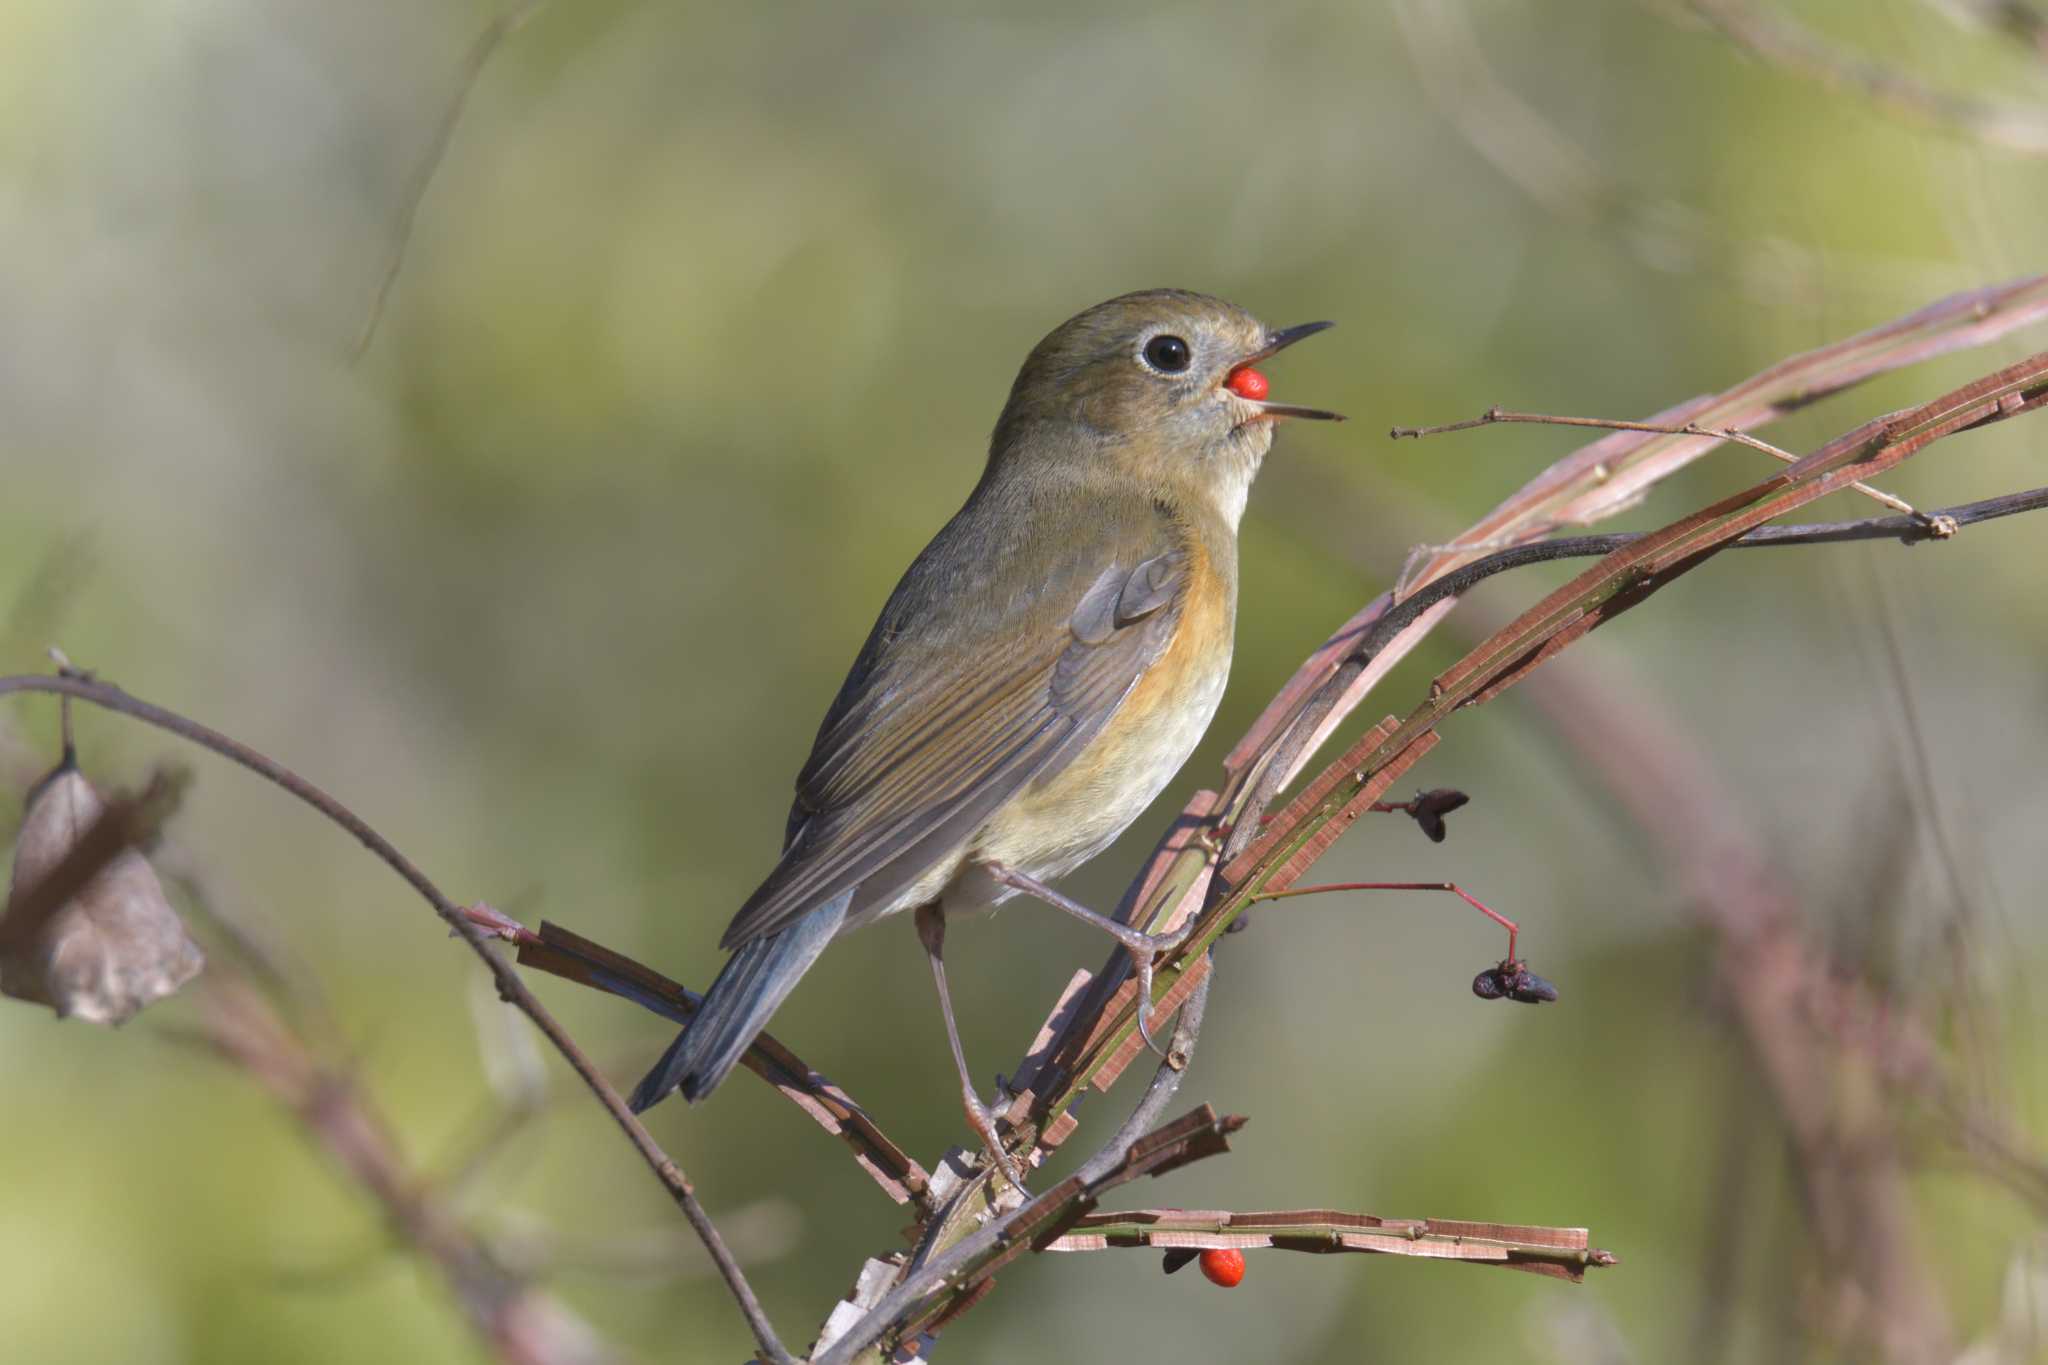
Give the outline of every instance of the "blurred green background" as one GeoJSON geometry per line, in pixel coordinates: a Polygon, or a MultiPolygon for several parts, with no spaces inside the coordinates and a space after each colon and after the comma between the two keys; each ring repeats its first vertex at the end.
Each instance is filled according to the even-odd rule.
{"type": "MultiPolygon", "coordinates": [[[[1313,645],[1393,576],[1409,546],[1454,533],[1576,442],[1529,427],[1391,444],[1388,426],[1466,417],[1492,403],[1635,418],[1959,289],[2025,274],[2048,262],[2048,164],[1923,125],[1768,64],[1649,0],[1571,4],[744,6],[558,0],[532,14],[482,69],[419,211],[375,338],[352,360],[420,171],[492,5],[8,0],[0,31],[0,666],[37,671],[45,645],[286,759],[384,828],[453,894],[564,923],[702,987],[728,915],[770,864],[813,727],[897,574],[970,488],[1015,365],[1053,324],[1108,295],[1163,284],[1222,294],[1276,325],[1332,317],[1341,328],[1271,366],[1276,395],[1347,411],[1350,425],[1284,433],[1246,518],[1236,675],[1212,736],[1167,799],[1177,806],[1313,645]]],[[[1131,1252],[1027,1261],[942,1342],[939,1360],[1829,1360],[1870,1358],[1826,1296],[1783,1123],[1711,976],[1711,943],[1632,819],[1522,692],[1454,720],[1416,779],[1475,794],[1440,848],[1400,820],[1366,821],[1323,864],[1330,877],[1454,878],[1512,915],[1565,1001],[1538,1013],[1473,1002],[1465,982],[1500,950],[1492,929],[1439,896],[1335,899],[1265,914],[1226,954],[1186,1097],[1253,1116],[1232,1156],[1123,1193],[1124,1205],[1307,1207],[1586,1226],[1623,1264],[1582,1286],[1419,1262],[1258,1254],[1232,1295],[1131,1252]]],[[[1628,687],[1710,754],[1844,972],[1895,984],[1938,1034],[1966,997],[1998,1041],[1958,1061],[2017,1132],[2048,1133],[2037,892],[2048,868],[2042,526],[2021,518],[1930,548],[1854,547],[1726,557],[1561,663],[1628,687]],[[1907,696],[1931,759],[1931,784],[1913,769],[1907,696]],[[1954,886],[1933,852],[1943,830],[1967,874],[1954,886]],[[1888,620],[1911,688],[1882,662],[1888,620]]],[[[439,1280],[384,1245],[370,1206],[247,1081],[166,1039],[190,1005],[170,1001],[118,1034],[0,1009],[0,1315],[10,1359],[48,1363],[480,1359],[439,1280]]],[[[470,958],[351,841],[248,778],[128,724],[81,717],[87,766],[118,785],[170,754],[199,773],[173,836],[228,910],[287,946],[331,992],[365,1082],[430,1171],[459,1163],[509,1047],[470,958]]],[[[464,1203],[479,1228],[550,1252],[549,1286],[644,1359],[733,1362],[750,1350],[741,1321],[693,1250],[630,1274],[605,1265],[620,1245],[674,1229],[674,1211],[600,1114],[552,1059],[546,1115],[503,1141],[464,1203]]],[[[905,1220],[793,1109],[744,1078],[695,1111],[670,1103],[652,1121],[741,1246],[772,1316],[797,1344],[905,1220]]],[[[835,947],[774,1025],[925,1160],[964,1136],[929,980],[906,922],[835,947]]],[[[2019,1199],[1981,1178],[1933,1132],[1905,1143],[1925,1249],[1961,1343],[1990,1330],[2037,1234],[2019,1199]]],[[[2041,58],[1951,0],[1764,2],[1848,47],[1975,98],[2048,99],[2041,58]]],[[[1024,906],[955,932],[949,957],[976,1070],[1008,1069],[1068,974],[1105,956],[1086,928],[1024,906]]],[[[1889,483],[1915,503],[1947,504],[2042,482],[2043,418],[1944,444],[1889,483]]],[[[1887,379],[1773,429],[1796,449],[2043,345],[2040,332],[1887,379]]],[[[623,1084],[660,1052],[666,1024],[543,977],[538,989],[623,1084]]],[[[1658,492],[1627,524],[1654,525],[1761,474],[1763,457],[1730,448],[1658,492]]],[[[1453,619],[1347,726],[1412,705],[1470,634],[1453,619]]],[[[1164,822],[1165,804],[1068,888],[1108,904],[1164,822]]],[[[30,776],[54,749],[54,706],[10,703],[9,775],[30,776]]],[[[1474,605],[1496,613],[1530,602],[1561,569],[1496,581],[1474,605]]],[[[1076,1145],[1106,1134],[1119,1091],[1093,1104],[1076,1145]]]]}

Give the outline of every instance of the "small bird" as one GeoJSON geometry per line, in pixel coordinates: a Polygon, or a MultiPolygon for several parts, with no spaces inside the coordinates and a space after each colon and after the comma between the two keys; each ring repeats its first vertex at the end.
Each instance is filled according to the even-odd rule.
{"type": "Polygon", "coordinates": [[[1251,485],[1281,418],[1341,419],[1336,413],[1272,402],[1257,363],[1332,323],[1315,322],[1273,331],[1232,304],[1191,292],[1155,289],[1108,300],[1059,325],[1027,357],[994,430],[984,472],[966,502],[903,574],[824,719],[797,784],[781,860],[733,919],[720,944],[732,953],[692,1019],[630,1098],[643,1111],[678,1087],[693,1102],[715,1090],[831,939],[890,914],[912,910],[934,975],[970,1123],[1009,1178],[1017,1180],[965,1066],[942,963],[944,919],[1026,894],[1105,929],[1129,950],[1147,981],[1154,954],[1176,945],[1074,903],[1046,884],[1100,853],[1153,801],[1198,744],[1222,698],[1232,654],[1237,581],[1237,532],[1251,485]]]}

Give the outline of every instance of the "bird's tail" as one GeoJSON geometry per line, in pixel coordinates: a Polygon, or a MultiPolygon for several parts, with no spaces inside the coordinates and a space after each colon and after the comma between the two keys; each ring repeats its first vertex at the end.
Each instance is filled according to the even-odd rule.
{"type": "Polygon", "coordinates": [[[729,958],[693,1016],[657,1064],[638,1084],[628,1102],[635,1113],[647,1110],[679,1086],[688,1101],[700,1100],[719,1085],[842,925],[853,893],[850,889],[780,930],[742,945],[729,958]]]}

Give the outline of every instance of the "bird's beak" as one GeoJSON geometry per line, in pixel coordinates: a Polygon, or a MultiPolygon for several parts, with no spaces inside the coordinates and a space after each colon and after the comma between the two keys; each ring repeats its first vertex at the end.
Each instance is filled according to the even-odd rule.
{"type": "MultiPolygon", "coordinates": [[[[1263,360],[1305,338],[1335,326],[1331,321],[1316,321],[1285,328],[1269,333],[1264,344],[1232,367],[1225,380],[1225,386],[1238,393],[1237,376],[1263,360]]],[[[1341,414],[1327,410],[1247,398],[1259,408],[1258,418],[1271,419],[1290,417],[1317,420],[1340,421],[1345,420],[1341,414]]]]}

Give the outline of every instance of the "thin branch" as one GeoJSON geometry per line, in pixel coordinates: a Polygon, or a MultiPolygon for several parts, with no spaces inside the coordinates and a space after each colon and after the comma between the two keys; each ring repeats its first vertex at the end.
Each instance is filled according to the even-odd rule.
{"type": "MultiPolygon", "coordinates": [[[[1511,411],[1495,406],[1477,418],[1431,427],[1394,427],[1389,434],[1392,439],[1423,437],[1502,423],[1524,423],[1600,429],[1678,436],[1694,436],[1728,441],[1760,451],[1789,466],[1799,458],[1779,447],[1733,427],[1711,431],[1693,422],[1675,426],[1629,421],[1511,411]]],[[[1917,510],[1900,498],[1856,481],[1849,488],[1902,514],[1915,515],[1917,510]]]]}
{"type": "Polygon", "coordinates": [[[352,363],[367,353],[386,310],[389,296],[402,270],[421,205],[447,153],[468,102],[484,70],[505,39],[530,19],[547,0],[527,0],[517,8],[493,19],[474,40],[461,66],[455,88],[426,150],[409,179],[393,228],[388,256],[367,316],[350,355],[352,363]]]}
{"type": "Polygon", "coordinates": [[[1202,978],[1179,1011],[1175,1032],[1144,1094],[1115,1134],[1076,1173],[1086,1182],[1105,1176],[1132,1145],[1157,1122],[1180,1088],[1187,1069],[1192,1063],[1214,978],[1213,970],[1202,978]]]}
{"type": "MultiPolygon", "coordinates": [[[[1205,1016],[1213,975],[1203,975],[1180,1010],[1166,1056],[1161,1059],[1147,1088],[1127,1118],[1097,1152],[1078,1168],[1073,1179],[1087,1186],[1106,1179],[1126,1163],[1133,1148],[1158,1121],[1178,1091],[1192,1061],[1205,1016]]],[[[984,1172],[959,1187],[944,1217],[927,1225],[929,1229],[958,1229],[960,1235],[952,1244],[931,1240],[929,1230],[921,1259],[959,1252],[973,1234],[972,1225],[986,1199],[988,1174],[984,1172]]],[[[883,1336],[894,1326],[877,1318],[886,1308],[878,1289],[874,1298],[863,1298],[857,1285],[855,1295],[835,1308],[835,1319],[851,1311],[847,1330],[878,1326],[883,1336]]],[[[955,1317],[969,1305],[966,1287],[959,1287],[946,1315],[955,1317]]],[[[835,1334],[831,1321],[820,1338],[820,1348],[837,1344],[843,1332],[835,1334]]],[[[1022,1209],[999,1214],[991,1208],[987,1213],[1011,1228],[1022,1209]]],[[[913,1300],[907,1296],[899,1301],[907,1306],[913,1300]]],[[[872,1262],[887,1270],[888,1262],[872,1262]]]]}
{"type": "Polygon", "coordinates": [[[1023,1206],[995,1219],[914,1270],[846,1333],[814,1356],[814,1365],[845,1365],[877,1342],[899,1322],[905,1338],[951,1317],[947,1305],[926,1306],[923,1302],[944,1289],[956,1302],[971,1294],[1007,1262],[1054,1239],[1090,1210],[1102,1193],[1145,1175],[1160,1175],[1199,1159],[1229,1151],[1228,1137],[1246,1122],[1241,1116],[1218,1116],[1206,1105],[1130,1145],[1109,1170],[1086,1180],[1078,1173],[1023,1206]]]}
{"type": "MultiPolygon", "coordinates": [[[[1986,343],[2048,317],[2048,274],[1952,295],[1905,317],[1771,365],[1721,393],[1690,400],[1651,416],[1650,423],[1750,430],[1882,374],[1957,350],[1986,343]]],[[[1533,539],[1565,526],[1589,524],[1634,505],[1649,487],[1707,454],[1721,438],[1621,431],[1597,440],[1548,467],[1460,536],[1456,549],[1437,555],[1416,577],[1423,582],[1502,545],[1533,539]]]]}
{"type": "Polygon", "coordinates": [[[1993,102],[1939,90],[1909,72],[1842,49],[1788,20],[1763,14],[1740,0],[1690,0],[1691,9],[1738,47],[1763,63],[1812,79],[1829,90],[1859,93],[1894,113],[1999,149],[2035,156],[2048,155],[2048,113],[2032,107],[1993,102]]]}
{"type": "Polygon", "coordinates": [[[1265,1248],[1319,1254],[1350,1252],[1440,1259],[1528,1271],[1578,1281],[1588,1269],[1617,1265],[1614,1254],[1590,1246],[1587,1229],[1496,1224],[1434,1219],[1395,1219],[1323,1209],[1233,1212],[1144,1209],[1085,1215],[1070,1230],[1041,1248],[1053,1252],[1081,1252],[1120,1248],[1265,1248]]]}
{"type": "MultiPolygon", "coordinates": [[[[1722,392],[1688,400],[1655,415],[1656,422],[1752,428],[1895,369],[1993,340],[2048,317],[2048,276],[2034,276],[2009,283],[1957,293],[1885,324],[1772,364],[1722,392]]],[[[1361,664],[1353,647],[1391,607],[1392,594],[1382,594],[1338,628],[1284,686],[1224,761],[1230,781],[1220,806],[1225,824],[1235,825],[1223,853],[1233,859],[1248,846],[1259,815],[1368,695],[1450,610],[1449,595],[1394,635],[1361,664]]],[[[1616,431],[1552,463],[1435,555],[1412,578],[1426,584],[1500,547],[1534,540],[1565,526],[1593,523],[1631,506],[1652,486],[1706,454],[1718,439],[1616,431]]]]}
{"type": "Polygon", "coordinates": [[[1249,898],[1248,904],[1253,904],[1336,893],[1362,891],[1433,891],[1453,894],[1490,921],[1506,929],[1508,936],[1506,955],[1500,965],[1502,969],[1522,967],[1516,953],[1519,928],[1517,923],[1489,907],[1454,882],[1378,881],[1350,881],[1262,892],[1249,898]]]}
{"type": "MultiPolygon", "coordinates": [[[[1040,1146],[1054,1146],[1070,1126],[1067,1113],[1085,1091],[1106,1089],[1144,1049],[1135,1027],[1136,983],[1106,971],[1098,977],[1098,991],[1120,982],[1096,1010],[1083,1009],[1035,1082],[1027,1103],[1040,1146]]],[[[1138,922],[1157,933],[1190,906],[1200,906],[1194,929],[1179,949],[1163,958],[1154,968],[1154,1016],[1162,1018],[1175,1009],[1207,968],[1206,953],[1244,906],[1231,866],[1215,871],[1213,851],[1204,864],[1214,876],[1200,876],[1184,889],[1169,878],[1162,889],[1176,897],[1154,896],[1139,907],[1138,922]]],[[[1432,736],[1387,762],[1349,798],[1317,820],[1317,835],[1291,852],[1280,875],[1289,881],[1307,870],[1338,836],[1436,743],[1432,736]]],[[[1294,822],[1308,819],[1304,802],[1314,806],[1332,790],[1339,770],[1347,777],[1354,771],[1342,757],[1274,822],[1274,838],[1294,822]]],[[[1382,743],[1396,724],[1390,716],[1350,752],[1382,743]]]]}
{"type": "MultiPolygon", "coordinates": [[[[1348,647],[1337,670],[1308,700],[1261,766],[1239,810],[1232,814],[1233,828],[1222,850],[1225,861],[1238,857],[1258,834],[1260,819],[1336,706],[1391,642],[1432,612],[1497,574],[1536,563],[1609,554],[1640,541],[1647,533],[1609,533],[1537,541],[1498,551],[1447,572],[1392,604],[1382,597],[1331,640],[1348,647]]],[[[2048,507],[2048,487],[1910,515],[1813,524],[1758,527],[1731,543],[1731,548],[1783,547],[1868,540],[1894,540],[1907,545],[1948,538],[1961,527],[2048,507]]],[[[1398,435],[1415,435],[1487,425],[1484,419],[1437,428],[1396,429],[1398,435]]]]}
{"type": "Polygon", "coordinates": [[[490,939],[404,853],[341,802],[274,759],[203,724],[133,696],[110,684],[73,677],[26,675],[0,678],[0,694],[39,692],[72,697],[147,723],[224,757],[278,786],[350,834],[418,893],[484,963],[503,999],[528,1016],[581,1078],[683,1212],[711,1256],[766,1355],[777,1365],[794,1365],[777,1338],[743,1272],[702,1207],[682,1170],[662,1149],[601,1072],[504,959],[490,949],[490,939]]]}
{"type": "MultiPolygon", "coordinates": [[[[1864,541],[1894,540],[1905,545],[1951,539],[1961,527],[2048,508],[2048,486],[1911,515],[1834,522],[1758,527],[1729,543],[1728,549],[1771,548],[1864,541]]],[[[1431,582],[1376,618],[1364,633],[1353,655],[1360,663],[1369,662],[1386,643],[1440,602],[1459,596],[1486,579],[1515,568],[1565,559],[1603,556],[1642,542],[1651,532],[1558,537],[1495,552],[1431,582]]]]}
{"type": "MultiPolygon", "coordinates": [[[[929,1174],[904,1152],[840,1086],[812,1068],[775,1037],[764,1030],[749,1047],[741,1061],[826,1131],[846,1141],[861,1168],[897,1203],[915,1202],[929,1213],[929,1174]]],[[[468,906],[466,915],[488,933],[518,946],[518,963],[630,1001],[673,1023],[688,1024],[703,997],[639,962],[547,921],[536,932],[486,905],[468,906]]]]}

